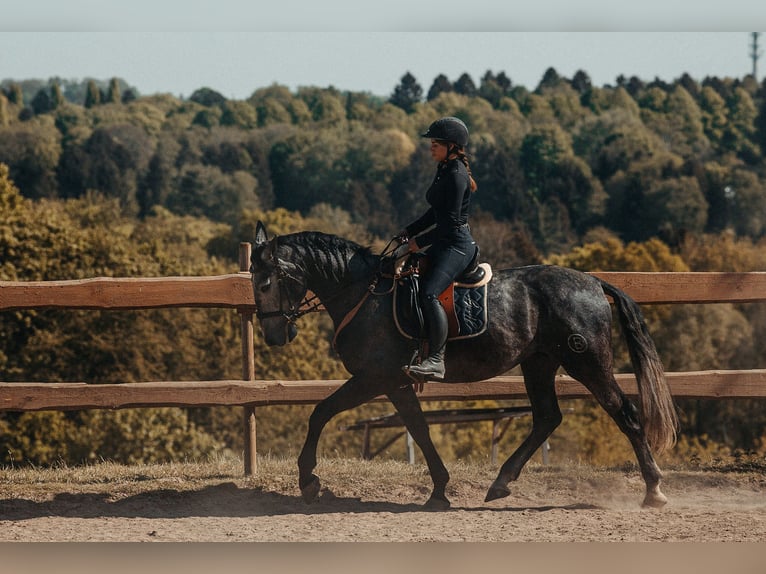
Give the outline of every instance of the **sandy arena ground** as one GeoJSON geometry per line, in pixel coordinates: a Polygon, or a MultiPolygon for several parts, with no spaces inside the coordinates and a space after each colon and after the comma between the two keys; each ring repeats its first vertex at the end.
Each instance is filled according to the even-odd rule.
{"type": "Polygon", "coordinates": [[[430,480],[424,467],[396,463],[381,467],[369,462],[358,468],[323,468],[321,461],[317,470],[324,484],[318,501],[308,506],[298,495],[292,463],[263,471],[269,475],[267,484],[258,478],[211,473],[203,477],[184,478],[183,470],[155,476],[144,473],[88,480],[67,478],[65,473],[26,485],[17,477],[0,482],[0,541],[71,542],[100,541],[217,542],[228,541],[269,542],[530,542],[630,541],[695,542],[766,542],[766,475],[760,472],[665,471],[663,490],[670,502],[661,510],[640,508],[644,486],[636,470],[595,470],[582,467],[532,467],[525,469],[508,498],[485,504],[484,497],[494,471],[479,475],[453,470],[448,492],[453,508],[433,513],[420,508],[430,492],[430,480]]]}

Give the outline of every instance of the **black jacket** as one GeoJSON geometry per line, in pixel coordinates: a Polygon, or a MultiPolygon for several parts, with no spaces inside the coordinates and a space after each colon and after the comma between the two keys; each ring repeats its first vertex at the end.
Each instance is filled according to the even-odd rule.
{"type": "Polygon", "coordinates": [[[434,180],[426,193],[426,199],[431,207],[419,218],[405,228],[410,237],[418,236],[417,241],[418,247],[424,247],[437,242],[445,244],[451,244],[465,237],[467,226],[471,196],[470,182],[468,173],[464,164],[459,159],[453,159],[439,164],[434,180]],[[418,235],[435,225],[435,227],[422,235],[418,235]]]}

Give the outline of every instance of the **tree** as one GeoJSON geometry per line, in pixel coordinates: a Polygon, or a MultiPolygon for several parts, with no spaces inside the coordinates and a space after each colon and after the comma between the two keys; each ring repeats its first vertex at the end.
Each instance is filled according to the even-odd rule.
{"type": "Polygon", "coordinates": [[[21,124],[15,124],[3,129],[3,133],[0,139],[0,161],[8,165],[11,177],[26,198],[56,197],[57,193],[56,169],[61,155],[61,135],[55,127],[53,119],[48,115],[43,115],[21,124]]]}
{"type": "Polygon", "coordinates": [[[65,98],[58,83],[53,83],[50,88],[50,100],[52,109],[57,109],[66,103],[65,98]]]}
{"type": "MultiPolygon", "coordinates": [[[[760,97],[760,103],[754,125],[755,131],[754,138],[760,147],[761,155],[766,157],[766,97],[760,97]]],[[[766,93],[766,90],[762,90],[762,93],[766,93]]],[[[0,122],[3,120],[0,114],[0,122]]]]}
{"type": "Polygon", "coordinates": [[[652,88],[646,92],[646,108],[642,110],[642,117],[645,124],[661,138],[671,150],[681,156],[702,155],[708,152],[710,144],[705,135],[701,111],[695,100],[691,96],[682,86],[678,85],[666,93],[656,88],[652,88]]]}
{"type": "Polygon", "coordinates": [[[640,162],[660,153],[664,146],[662,141],[635,116],[619,108],[615,108],[584,120],[573,133],[573,147],[576,154],[586,160],[596,176],[602,181],[607,182],[612,176],[621,171],[627,171],[634,162],[640,162]]]}
{"type": "Polygon", "coordinates": [[[226,101],[222,106],[222,112],[219,123],[223,126],[235,126],[244,129],[253,129],[259,126],[259,119],[257,111],[252,105],[245,101],[226,101]]]}
{"type": "Polygon", "coordinates": [[[591,90],[593,86],[590,78],[588,74],[582,70],[578,70],[573,77],[571,83],[572,88],[579,94],[582,96],[591,90]]]}
{"type": "Polygon", "coordinates": [[[440,94],[453,91],[453,87],[452,84],[444,74],[439,74],[434,80],[429,90],[426,98],[429,102],[437,98],[440,94]]]}
{"type": "Polygon", "coordinates": [[[701,112],[701,120],[704,132],[712,144],[717,147],[721,146],[727,133],[727,125],[728,121],[727,116],[726,103],[720,95],[708,85],[701,89],[699,97],[699,104],[701,112]]]}
{"type": "Polygon", "coordinates": [[[4,94],[0,93],[0,128],[7,126],[10,122],[9,110],[8,109],[9,105],[8,100],[4,94]]]}
{"type": "Polygon", "coordinates": [[[683,239],[684,234],[703,232],[707,219],[708,205],[696,178],[681,175],[677,158],[667,157],[635,162],[627,172],[615,175],[605,187],[609,197],[607,219],[612,229],[616,230],[626,239],[636,241],[644,240],[654,237],[662,237],[665,241],[676,244],[683,239]]]}
{"type": "Polygon", "coordinates": [[[87,84],[87,88],[85,96],[84,106],[87,108],[91,108],[100,104],[101,102],[101,93],[99,88],[94,80],[89,80],[87,84]]]}
{"type": "Polygon", "coordinates": [[[492,72],[488,70],[482,78],[480,84],[478,95],[491,103],[494,108],[498,108],[503,98],[507,93],[505,88],[501,86],[492,72]]]}
{"type": "Polygon", "coordinates": [[[409,114],[413,112],[416,104],[422,100],[423,92],[422,88],[418,83],[415,77],[408,71],[401,79],[399,84],[395,88],[393,93],[388,101],[392,104],[402,109],[409,114]]]}
{"type": "Polygon", "coordinates": [[[35,115],[45,114],[53,109],[49,95],[45,89],[40,89],[36,94],[32,100],[30,105],[35,115]]]}
{"type": "Polygon", "coordinates": [[[119,82],[117,78],[112,78],[109,83],[105,100],[106,103],[121,103],[122,100],[121,95],[121,91],[119,82]]]}
{"type": "Polygon", "coordinates": [[[535,91],[537,93],[542,93],[545,89],[550,88],[554,88],[558,86],[562,81],[564,81],[558,73],[553,67],[548,67],[545,72],[535,91]]]}
{"type": "Polygon", "coordinates": [[[124,91],[122,95],[122,99],[121,100],[123,104],[128,104],[136,100],[138,97],[136,90],[129,88],[124,91]]]}
{"type": "Polygon", "coordinates": [[[476,96],[478,93],[475,83],[468,73],[462,73],[455,82],[453,86],[454,91],[459,94],[470,97],[476,96]]]}
{"type": "Polygon", "coordinates": [[[678,81],[678,84],[686,90],[695,99],[699,97],[701,90],[700,86],[689,74],[685,72],[678,81]]]}
{"type": "Polygon", "coordinates": [[[139,182],[136,197],[139,208],[139,216],[143,218],[148,217],[156,206],[166,206],[167,199],[172,192],[177,172],[175,164],[180,148],[176,140],[166,135],[160,138],[154,153],[149,162],[145,174],[139,182]]]}
{"type": "Polygon", "coordinates": [[[237,171],[230,174],[224,174],[215,166],[190,166],[180,170],[176,184],[167,199],[167,207],[176,214],[198,217],[206,217],[214,221],[223,222],[236,225],[244,209],[255,209],[260,207],[257,194],[257,180],[247,172],[237,171]]]}
{"type": "Polygon", "coordinates": [[[750,95],[743,88],[734,88],[727,100],[728,120],[726,134],[724,138],[724,145],[729,149],[737,153],[740,158],[751,164],[756,164],[760,159],[760,155],[754,143],[755,137],[755,122],[757,115],[757,109],[750,95]]]}
{"type": "Polygon", "coordinates": [[[23,91],[21,87],[18,83],[12,83],[8,90],[7,95],[9,102],[17,106],[22,107],[24,104],[24,100],[23,91]]]}
{"type": "Polygon", "coordinates": [[[197,89],[193,92],[189,99],[191,101],[202,105],[208,107],[220,106],[227,101],[223,95],[213,89],[206,87],[197,89]]]}

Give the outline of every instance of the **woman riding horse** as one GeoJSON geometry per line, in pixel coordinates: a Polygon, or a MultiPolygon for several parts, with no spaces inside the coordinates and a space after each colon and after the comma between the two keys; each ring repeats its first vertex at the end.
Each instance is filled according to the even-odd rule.
{"type": "Polygon", "coordinates": [[[419,218],[399,233],[398,238],[403,243],[407,243],[410,251],[416,251],[428,247],[429,269],[422,281],[420,289],[420,301],[423,311],[429,347],[428,355],[418,363],[404,366],[405,372],[414,378],[443,380],[445,375],[444,354],[448,333],[448,320],[447,315],[438,297],[470,264],[477,254],[476,243],[471,235],[468,220],[471,195],[478,188],[472,176],[465,151],[469,135],[467,127],[463,121],[455,117],[444,117],[434,122],[422,136],[431,139],[430,153],[432,157],[438,164],[435,177],[426,193],[426,199],[431,207],[419,218]]]}

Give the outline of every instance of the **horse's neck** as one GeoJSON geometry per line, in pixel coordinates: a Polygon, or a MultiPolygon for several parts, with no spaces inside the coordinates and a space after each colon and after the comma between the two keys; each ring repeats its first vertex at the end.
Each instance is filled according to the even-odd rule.
{"type": "MultiPolygon", "coordinates": [[[[335,242],[329,245],[308,245],[301,248],[293,246],[300,259],[300,266],[303,268],[307,289],[316,295],[334,319],[346,312],[349,306],[353,306],[364,293],[374,274],[374,258],[365,250],[356,244],[335,238],[335,242]]],[[[326,240],[328,236],[322,236],[326,240]]]]}

